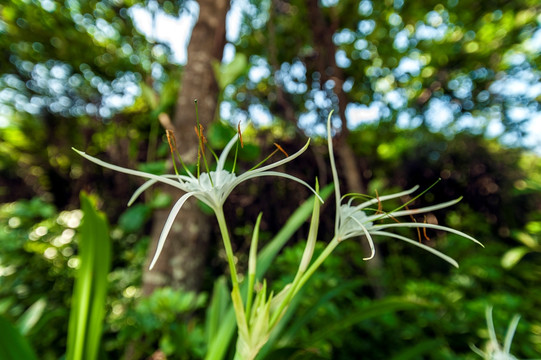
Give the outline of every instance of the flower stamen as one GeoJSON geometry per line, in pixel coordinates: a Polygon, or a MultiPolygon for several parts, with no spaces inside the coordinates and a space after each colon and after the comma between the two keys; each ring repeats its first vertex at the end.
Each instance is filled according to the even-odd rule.
{"type": "Polygon", "coordinates": [[[211,186],[214,187],[214,183],[210,174],[210,170],[208,164],[205,153],[205,148],[204,144],[208,142],[203,134],[204,127],[200,123],[198,113],[198,106],[197,99],[194,100],[195,105],[196,117],[196,125],[195,130],[198,137],[199,143],[198,150],[197,173],[198,180],[200,176],[200,162],[202,157],[206,172],[208,175],[211,186]]]}
{"type": "Polygon", "coordinates": [[[176,165],[175,155],[175,153],[181,165],[188,175],[193,176],[183,161],[178,150],[175,136],[173,131],[168,129],[166,129],[166,134],[168,143],[170,147],[171,154],[173,165],[175,172],[176,175],[180,175],[176,165]]]}
{"type": "Polygon", "coordinates": [[[194,126],[194,129],[198,138],[198,143],[197,162],[197,177],[199,180],[200,174],[200,168],[201,154],[201,150],[202,144],[201,146],[201,141],[199,133],[198,128],[197,126],[194,126]]]}
{"type": "Polygon", "coordinates": [[[266,162],[274,155],[278,152],[280,151],[286,155],[286,157],[290,157],[289,156],[281,146],[275,143],[274,144],[277,148],[269,155],[259,163],[257,165],[250,169],[250,171],[258,168],[266,162]]]}
{"type": "Polygon", "coordinates": [[[166,129],[166,134],[169,146],[170,146],[170,150],[172,154],[174,153],[177,146],[176,141],[174,134],[174,133],[172,130],[166,129]]]}
{"type": "MultiPolygon", "coordinates": [[[[385,215],[379,219],[381,219],[381,220],[385,217],[387,217],[391,219],[397,223],[401,222],[391,215],[392,212],[389,213],[385,211],[383,211],[383,207],[382,202],[379,196],[377,189],[375,191],[376,195],[375,199],[376,199],[378,203],[378,209],[366,208],[366,210],[372,210],[374,211],[374,215],[385,215]]],[[[363,196],[359,196],[357,197],[361,197],[363,196]]],[[[367,197],[369,196],[365,196],[363,197],[367,197]]]]}
{"type": "MultiPolygon", "coordinates": [[[[422,243],[421,234],[420,230],[418,227],[416,228],[418,237],[419,243],[422,243]]],[[[409,214],[409,216],[414,223],[418,223],[417,222],[415,218],[412,214],[409,214]]],[[[407,211],[411,211],[410,210],[406,203],[406,205],[404,206],[407,211]]]]}
{"type": "Polygon", "coordinates": [[[171,153],[172,161],[174,169],[176,175],[180,175],[176,165],[175,155],[176,147],[176,140],[174,134],[172,130],[166,129],[166,134],[171,153]]]}
{"type": "MultiPolygon", "coordinates": [[[[425,227],[423,227],[423,232],[424,238],[428,241],[430,241],[431,240],[429,236],[427,234],[427,228],[425,227]]],[[[424,223],[427,224],[428,224],[426,214],[424,217],[424,223]]]]}
{"type": "Polygon", "coordinates": [[[242,149],[243,147],[243,141],[241,129],[240,125],[241,123],[239,120],[238,126],[238,130],[239,138],[241,146],[242,149]]]}
{"type": "MultiPolygon", "coordinates": [[[[289,157],[288,153],[278,144],[276,143],[273,144],[277,147],[278,151],[279,150],[287,157],[289,157]]],[[[274,151],[273,154],[275,153],[274,151]]]]}
{"type": "Polygon", "coordinates": [[[237,129],[238,129],[238,139],[236,143],[235,153],[233,165],[232,169],[232,173],[234,173],[235,172],[238,155],[239,147],[239,141],[241,146],[243,149],[243,142],[240,124],[242,123],[239,121],[237,129]]]}
{"type": "Polygon", "coordinates": [[[378,207],[375,213],[376,214],[383,214],[382,207],[382,203],[379,197],[379,195],[377,189],[375,190],[376,196],[376,198],[378,202],[378,207]]]}

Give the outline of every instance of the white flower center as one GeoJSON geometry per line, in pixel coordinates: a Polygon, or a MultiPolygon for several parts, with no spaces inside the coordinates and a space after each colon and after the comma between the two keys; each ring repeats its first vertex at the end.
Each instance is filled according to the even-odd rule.
{"type": "Polygon", "coordinates": [[[352,207],[346,204],[340,206],[341,217],[342,221],[340,227],[340,233],[345,234],[351,232],[358,232],[360,229],[359,223],[362,224],[369,231],[372,227],[373,223],[367,220],[367,215],[361,210],[356,210],[355,207],[352,207]]]}
{"type": "Polygon", "coordinates": [[[220,170],[218,171],[211,171],[209,178],[209,174],[205,172],[201,173],[199,179],[187,184],[188,191],[198,191],[220,193],[224,188],[228,188],[231,183],[236,179],[236,175],[225,170],[220,170]],[[212,182],[210,181],[210,177],[212,178],[212,182]]]}
{"type": "Polygon", "coordinates": [[[501,351],[498,351],[490,355],[490,359],[493,360],[516,360],[516,356],[515,358],[513,355],[505,353],[501,351]]]}

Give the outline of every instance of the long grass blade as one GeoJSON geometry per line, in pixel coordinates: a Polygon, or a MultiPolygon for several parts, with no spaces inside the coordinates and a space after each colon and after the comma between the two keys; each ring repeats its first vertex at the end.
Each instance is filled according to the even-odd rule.
{"type": "Polygon", "coordinates": [[[108,224],[104,214],[96,210],[90,198],[85,193],[81,193],[81,207],[84,215],[79,244],[79,253],[81,265],[77,272],[72,300],[68,331],[67,351],[66,360],[95,360],[98,355],[102,330],[107,284],[107,276],[110,270],[111,258],[111,244],[109,236],[108,224]]]}
{"type": "Polygon", "coordinates": [[[37,360],[37,356],[35,354],[26,338],[22,336],[22,335],[14,326],[1,316],[0,317],[0,359],[5,360],[37,360]]]}

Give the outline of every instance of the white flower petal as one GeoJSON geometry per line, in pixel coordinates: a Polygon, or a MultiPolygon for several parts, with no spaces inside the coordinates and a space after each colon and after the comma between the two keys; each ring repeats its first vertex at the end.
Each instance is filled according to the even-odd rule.
{"type": "Polygon", "coordinates": [[[504,347],[503,351],[507,354],[510,354],[510,350],[512,341],[517,327],[520,320],[520,316],[519,315],[515,315],[511,321],[508,328],[505,338],[504,343],[504,347]]]}
{"type": "Polygon", "coordinates": [[[216,169],[216,171],[224,170],[225,162],[230,151],[237,140],[239,135],[237,133],[228,143],[220,155],[216,169]]]}
{"type": "Polygon", "coordinates": [[[273,171],[269,171],[254,173],[253,171],[249,171],[237,177],[237,178],[233,187],[235,187],[239,184],[249,179],[257,177],[270,176],[274,176],[286,178],[297,182],[305,186],[313,192],[322,204],[324,201],[320,196],[309,184],[302,180],[294,176],[284,173],[273,171]]]}
{"type": "Polygon", "coordinates": [[[466,238],[474,242],[483,247],[485,246],[473,237],[455,229],[439,225],[423,223],[392,223],[390,224],[382,224],[374,225],[374,229],[377,230],[400,227],[419,228],[429,228],[433,229],[440,230],[456,234],[466,238]]]}
{"type": "MultiPolygon", "coordinates": [[[[191,178],[188,176],[169,174],[160,176],[171,179],[175,179],[179,180],[179,183],[183,186],[182,191],[189,191],[188,184],[193,182],[197,182],[197,178],[191,178]]],[[[159,181],[155,179],[151,179],[146,182],[137,189],[132,196],[128,202],[128,206],[131,206],[136,199],[145,191],[159,181]]]]}
{"type": "Polygon", "coordinates": [[[388,218],[394,218],[403,216],[430,212],[451,206],[461,201],[462,198],[459,198],[443,203],[425,207],[416,209],[404,210],[387,213],[370,215],[368,218],[372,221],[379,219],[388,218]]]}
{"type": "Polygon", "coordinates": [[[85,153],[74,148],[71,148],[75,151],[80,155],[93,162],[97,164],[106,168],[131,175],[133,175],[149,179],[153,179],[158,181],[178,188],[184,190],[182,186],[179,182],[169,179],[168,176],[161,176],[153,174],[135,170],[125,168],[107,163],[101,160],[91,156],[85,153]]]}
{"type": "Polygon", "coordinates": [[[145,191],[153,185],[157,183],[158,181],[154,179],[152,179],[147,181],[137,189],[136,190],[131,197],[127,205],[128,207],[132,205],[135,200],[145,191]]]}
{"type": "Polygon", "coordinates": [[[332,173],[335,192],[336,209],[335,218],[335,234],[339,233],[340,215],[340,209],[341,195],[338,176],[337,171],[334,155],[332,140],[331,127],[331,120],[333,111],[331,111],[328,116],[327,125],[327,138],[331,168],[332,173]]]}
{"type": "Polygon", "coordinates": [[[310,139],[308,139],[307,143],[298,151],[292,155],[289,156],[283,159],[268,165],[249,171],[255,173],[264,172],[268,170],[272,169],[281,165],[289,162],[293,160],[299,156],[306,151],[310,143],[310,139]]]}
{"type": "Polygon", "coordinates": [[[168,234],[173,224],[175,219],[181,208],[187,199],[188,199],[195,194],[190,192],[185,194],[176,202],[171,211],[167,219],[160,236],[155,254],[151,263],[149,269],[152,270],[159,257],[165,243],[168,234]]]}
{"type": "Polygon", "coordinates": [[[421,248],[441,258],[457,268],[459,267],[458,263],[452,258],[431,247],[425,245],[417,241],[412,240],[403,236],[383,231],[375,231],[371,234],[376,235],[385,236],[398,239],[406,242],[410,244],[421,248]]]}
{"type": "Polygon", "coordinates": [[[197,178],[193,176],[187,175],[166,174],[162,175],[159,175],[170,179],[177,179],[181,184],[184,183],[196,182],[197,180],[197,178]]]}
{"type": "MultiPolygon", "coordinates": [[[[418,184],[410,189],[398,193],[381,196],[362,203],[355,208],[358,210],[360,210],[374,204],[391,199],[397,198],[408,195],[416,191],[419,187],[418,184]]],[[[348,201],[349,206],[350,204],[351,206],[351,202],[355,199],[353,198],[348,201]]]]}
{"type": "Polygon", "coordinates": [[[486,358],[487,356],[487,354],[486,354],[474,345],[472,344],[470,344],[470,347],[474,353],[475,353],[483,358],[486,358]]]}
{"type": "Polygon", "coordinates": [[[496,351],[501,351],[499,345],[496,335],[492,316],[492,306],[488,306],[486,309],[486,314],[487,326],[489,333],[490,342],[492,343],[495,348],[496,351]]]}
{"type": "Polygon", "coordinates": [[[197,178],[192,175],[189,176],[185,175],[167,174],[163,175],[161,175],[168,178],[175,179],[179,180],[179,182],[192,182],[197,181],[197,178]]]}
{"type": "Polygon", "coordinates": [[[372,259],[375,255],[375,249],[373,241],[369,231],[368,230],[360,221],[353,217],[350,218],[355,221],[361,228],[365,235],[369,244],[371,250],[371,254],[369,257],[365,258],[362,259],[364,260],[368,260],[372,259]]]}

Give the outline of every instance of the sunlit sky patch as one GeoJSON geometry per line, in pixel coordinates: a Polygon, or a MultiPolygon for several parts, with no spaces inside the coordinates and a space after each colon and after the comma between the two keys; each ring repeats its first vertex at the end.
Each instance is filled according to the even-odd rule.
{"type": "Polygon", "coordinates": [[[158,8],[157,4],[153,2],[149,2],[148,8],[138,5],[134,6],[130,9],[130,13],[138,30],[144,34],[150,40],[158,40],[167,44],[171,47],[174,57],[174,62],[181,64],[185,64],[187,60],[187,48],[192,30],[198,16],[199,8],[195,2],[189,1],[187,4],[188,11],[182,12],[180,16],[176,17],[167,14],[158,8]]]}
{"type": "Polygon", "coordinates": [[[382,104],[379,102],[373,102],[368,106],[362,104],[350,103],[346,109],[346,116],[348,120],[348,127],[355,128],[362,124],[371,123],[376,121],[380,119],[380,108],[382,104]]]}

